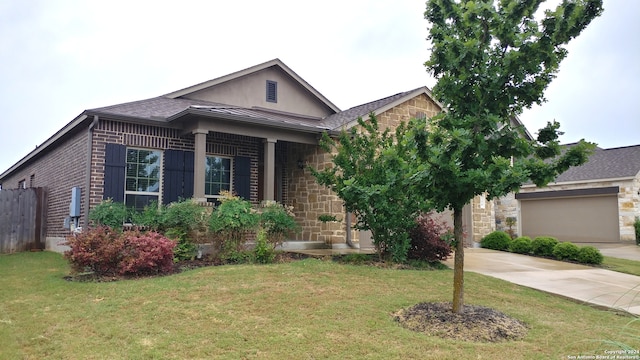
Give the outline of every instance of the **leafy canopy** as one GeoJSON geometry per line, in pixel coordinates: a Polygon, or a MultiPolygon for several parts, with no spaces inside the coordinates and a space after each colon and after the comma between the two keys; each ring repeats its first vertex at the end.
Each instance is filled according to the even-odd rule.
{"type": "Polygon", "coordinates": [[[357,127],[352,127],[349,131],[343,130],[335,140],[325,134],[321,141],[322,149],[332,154],[333,167],[320,170],[310,169],[320,185],[326,185],[343,200],[347,211],[357,215],[356,229],[371,231],[374,243],[381,256],[390,257],[394,262],[405,262],[410,245],[409,231],[415,224],[416,217],[419,213],[430,209],[430,204],[424,199],[413,196],[408,192],[411,182],[411,174],[403,155],[409,152],[402,143],[395,140],[403,137],[406,130],[404,123],[397,127],[394,135],[390,130],[380,131],[376,116],[371,113],[367,122],[359,117],[357,127]]]}
{"type": "Polygon", "coordinates": [[[417,171],[414,178],[418,184],[414,189],[431,200],[437,209],[451,207],[454,211],[454,232],[457,243],[455,258],[453,312],[460,313],[463,308],[463,277],[464,251],[462,241],[462,207],[475,196],[486,192],[490,199],[516,190],[529,179],[537,185],[544,185],[569,168],[584,163],[595,146],[582,140],[562,153],[558,141],[559,125],[555,120],[539,131],[535,141],[530,141],[525,130],[514,124],[517,117],[525,108],[544,102],[544,91],[557,73],[560,62],[568,55],[564,45],[577,36],[596,17],[602,12],[602,0],[564,0],[553,10],[546,10],[540,20],[535,16],[544,0],[479,0],[473,1],[429,0],[424,15],[431,25],[428,39],[432,43],[431,58],[424,64],[437,80],[433,93],[447,111],[427,121],[414,120],[405,142],[413,152],[411,159],[415,159],[417,171]]]}

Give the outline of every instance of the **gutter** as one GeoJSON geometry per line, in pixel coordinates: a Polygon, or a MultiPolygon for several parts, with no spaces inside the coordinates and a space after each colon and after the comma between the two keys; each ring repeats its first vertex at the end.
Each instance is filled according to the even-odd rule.
{"type": "Polygon", "coordinates": [[[89,215],[90,199],[91,179],[92,159],[93,137],[93,131],[95,127],[99,121],[99,116],[94,114],[92,123],[88,126],[88,140],[87,163],[86,173],[85,194],[84,222],[85,228],[88,228],[89,215]]]}

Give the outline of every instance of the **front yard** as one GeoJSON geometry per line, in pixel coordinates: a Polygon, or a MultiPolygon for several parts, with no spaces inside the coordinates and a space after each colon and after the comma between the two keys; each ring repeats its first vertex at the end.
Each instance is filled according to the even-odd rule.
{"type": "Polygon", "coordinates": [[[604,351],[617,349],[610,341],[637,346],[640,323],[632,318],[596,309],[543,293],[473,273],[466,273],[466,303],[490,307],[526,322],[531,329],[523,341],[499,343],[470,343],[430,337],[404,329],[391,319],[393,312],[420,302],[451,301],[452,271],[399,270],[341,264],[314,259],[268,265],[231,265],[197,269],[166,277],[96,283],[67,282],[62,278],[70,272],[67,263],[59,254],[45,252],[0,255],[0,358],[5,359],[226,359],[309,359],[324,358],[347,359],[468,359],[546,359],[582,355],[605,355],[604,351]]]}

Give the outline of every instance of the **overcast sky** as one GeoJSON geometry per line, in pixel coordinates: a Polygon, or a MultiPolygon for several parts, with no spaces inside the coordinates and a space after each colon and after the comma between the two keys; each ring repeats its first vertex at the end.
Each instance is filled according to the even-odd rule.
{"type": "MultiPolygon", "coordinates": [[[[273,59],[279,58],[326,97],[343,110],[354,106],[425,85],[431,87],[435,83],[422,64],[428,59],[427,24],[423,17],[424,1],[419,0],[231,1],[132,1],[0,0],[0,174],[86,109],[155,97],[273,59]]],[[[640,1],[604,0],[605,12],[568,46],[569,55],[562,64],[559,74],[546,92],[547,103],[524,113],[521,118],[532,134],[551,119],[559,120],[565,133],[561,141],[572,142],[584,138],[606,148],[640,144],[640,20],[640,1]]]]}

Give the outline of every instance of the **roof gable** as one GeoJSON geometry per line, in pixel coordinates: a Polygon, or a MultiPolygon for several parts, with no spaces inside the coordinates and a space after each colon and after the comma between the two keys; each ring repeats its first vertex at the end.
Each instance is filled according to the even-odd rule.
{"type": "Polygon", "coordinates": [[[435,100],[430,90],[426,87],[421,87],[416,89],[400,93],[354,107],[344,111],[331,115],[323,120],[325,126],[334,130],[344,126],[349,127],[354,126],[358,118],[367,118],[370,113],[378,115],[388,110],[420,95],[424,94],[442,109],[442,104],[435,100]]]}
{"type": "Polygon", "coordinates": [[[247,108],[259,107],[274,110],[324,118],[341,110],[332,103],[292,70],[278,59],[270,61],[168,94],[164,97],[175,99],[181,98],[227,104],[247,108]],[[277,82],[277,102],[267,101],[266,96],[266,82],[277,82]]]}

